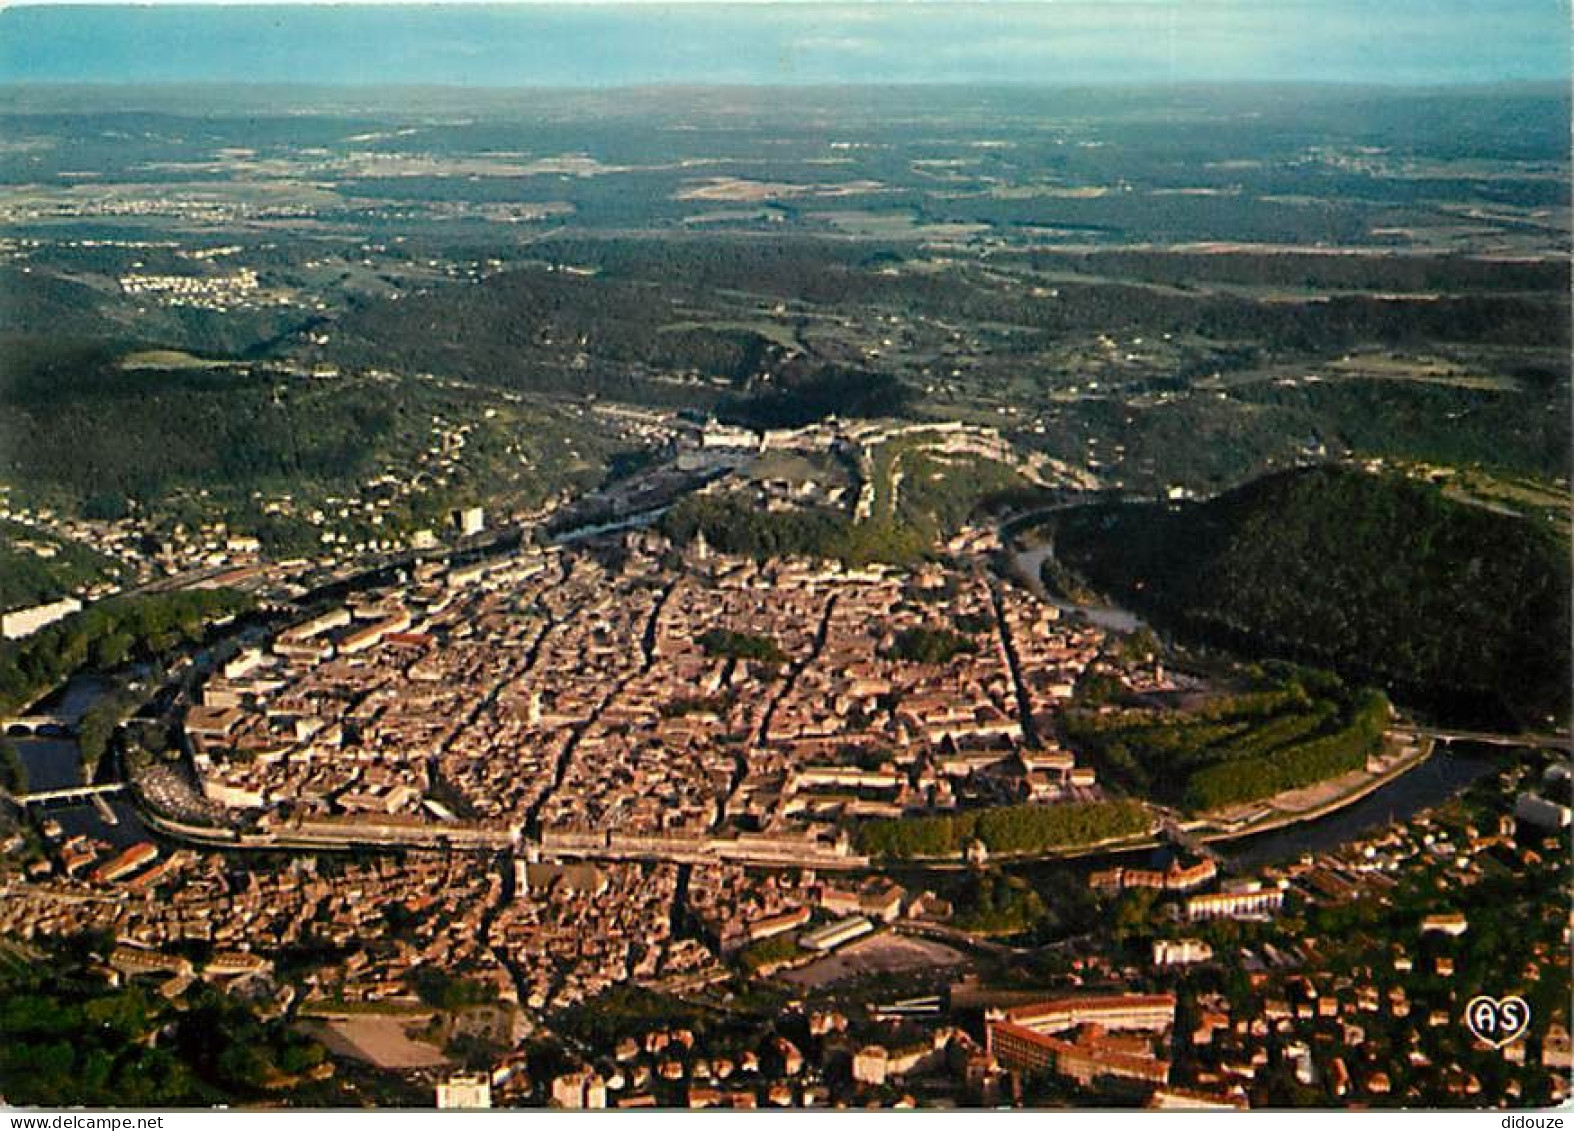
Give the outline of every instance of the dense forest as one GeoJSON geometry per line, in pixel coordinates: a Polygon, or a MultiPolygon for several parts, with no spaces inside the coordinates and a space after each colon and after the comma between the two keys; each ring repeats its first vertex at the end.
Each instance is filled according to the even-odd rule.
{"type": "Polygon", "coordinates": [[[317,386],[244,370],[145,371],[120,368],[111,352],[85,348],[76,352],[38,348],[20,356],[0,383],[0,463],[7,478],[35,489],[52,487],[69,497],[123,509],[127,500],[156,501],[177,484],[198,484],[213,489],[316,480],[343,482],[365,468],[377,442],[396,429],[398,416],[416,409],[414,399],[365,382],[317,386]]]}
{"type": "Polygon", "coordinates": [[[1568,546],[1540,524],[1449,500],[1430,484],[1329,466],[1270,475],[1205,503],[1172,505],[1109,504],[1059,515],[1052,530],[1058,559],[1092,583],[1185,635],[1261,655],[1277,655],[1333,667],[1354,680],[1380,683],[1400,700],[1461,721],[1542,724],[1567,710],[1570,567],[1568,546]]]}
{"type": "MultiPolygon", "coordinates": [[[[1046,249],[1007,253],[1006,258],[1025,262],[1037,271],[1131,278],[1181,287],[1226,283],[1271,288],[1404,292],[1537,291],[1552,293],[1569,288],[1569,264],[1553,260],[1512,262],[1452,254],[1392,256],[1362,256],[1253,250],[1189,252],[1173,249],[1113,249],[1090,252],[1064,252],[1046,249]]],[[[1566,194],[1566,187],[1553,190],[1566,194]]]]}
{"type": "Polygon", "coordinates": [[[391,429],[390,409],[384,397],[370,389],[339,397],[289,396],[260,381],[232,380],[213,382],[189,379],[147,385],[128,396],[106,388],[81,399],[53,401],[47,412],[27,413],[23,427],[4,437],[11,466],[38,472],[16,476],[29,484],[60,483],[88,499],[155,501],[173,484],[207,482],[217,486],[313,481],[345,481],[365,465],[371,441],[391,429]],[[70,446],[57,442],[70,435],[70,446]]]}
{"type": "MultiPolygon", "coordinates": [[[[1366,343],[1409,344],[1466,343],[1567,348],[1567,294],[1553,272],[1528,278],[1546,289],[1418,296],[1356,293],[1285,295],[1271,302],[1229,290],[1183,289],[1121,278],[1057,277],[1053,303],[963,266],[947,272],[893,270],[883,259],[849,262],[832,245],[794,242],[788,254],[772,253],[768,241],[741,237],[703,243],[653,245],[649,253],[620,257],[621,275],[589,275],[541,269],[515,271],[476,283],[444,285],[399,301],[378,300],[360,304],[343,318],[331,354],[343,363],[470,374],[489,383],[564,391],[585,390],[655,403],[676,403],[672,386],[630,376],[630,364],[740,382],[756,370],[765,342],[703,284],[749,295],[744,311],[777,300],[841,310],[887,309],[948,320],[1008,324],[1049,337],[1088,331],[1185,334],[1223,342],[1266,342],[1285,349],[1332,352],[1366,343]]],[[[1434,261],[1439,279],[1451,279],[1449,261],[1434,261]]],[[[689,395],[713,395],[709,389],[690,386],[689,395]]]]}
{"type": "Polygon", "coordinates": [[[1561,477],[1567,470],[1571,436],[1569,382],[1538,370],[1529,370],[1516,387],[1490,390],[1401,381],[1346,380],[1290,385],[1261,382],[1235,391],[1248,415],[1277,417],[1282,433],[1316,438],[1331,448],[1342,446],[1357,454],[1465,467],[1476,466],[1547,478],[1561,477]]]}
{"type": "Polygon", "coordinates": [[[396,301],[365,301],[344,313],[330,352],[339,364],[380,367],[406,373],[427,371],[514,389],[580,395],[675,407],[707,406],[721,396],[712,379],[725,388],[753,372],[767,343],[757,334],[726,325],[706,324],[694,316],[706,299],[683,286],[593,277],[562,270],[519,270],[478,283],[445,285],[396,301]],[[688,383],[654,379],[645,369],[689,374],[688,383]]]}
{"type": "Polygon", "coordinates": [[[842,370],[835,367],[822,367],[800,380],[756,388],[747,395],[726,398],[717,406],[718,419],[757,429],[798,428],[833,416],[843,418],[878,418],[904,415],[913,400],[912,391],[888,374],[842,370]]]}
{"type": "MultiPolygon", "coordinates": [[[[194,525],[219,518],[233,530],[257,535],[268,551],[286,556],[314,550],[321,531],[304,517],[331,497],[360,496],[368,477],[389,471],[418,489],[403,493],[384,488],[376,526],[367,526],[365,514],[342,521],[359,538],[384,538],[442,524],[451,507],[480,501],[491,510],[534,505],[557,490],[595,486],[627,445],[583,416],[540,401],[499,401],[495,394],[415,378],[368,374],[318,379],[263,364],[238,363],[174,368],[127,366],[123,348],[29,339],[7,343],[9,363],[0,372],[0,479],[16,485],[21,501],[99,519],[123,518],[134,509],[194,525]],[[424,476],[440,426],[449,432],[443,466],[424,476]],[[294,502],[284,510],[266,507],[259,493],[294,502]],[[463,448],[456,447],[451,433],[464,423],[463,448]]],[[[61,588],[47,584],[67,560],[60,554],[46,571],[0,546],[0,589],[17,594],[6,606],[61,588]]]]}

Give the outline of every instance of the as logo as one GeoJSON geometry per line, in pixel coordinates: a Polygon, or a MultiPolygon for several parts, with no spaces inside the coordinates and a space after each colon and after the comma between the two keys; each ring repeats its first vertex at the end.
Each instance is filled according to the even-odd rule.
{"type": "Polygon", "coordinates": [[[1520,996],[1510,996],[1500,1000],[1488,995],[1479,995],[1471,1000],[1466,1007],[1465,1020],[1470,1031],[1483,1042],[1495,1048],[1501,1048],[1523,1036],[1529,1027],[1530,1007],[1520,996]]]}

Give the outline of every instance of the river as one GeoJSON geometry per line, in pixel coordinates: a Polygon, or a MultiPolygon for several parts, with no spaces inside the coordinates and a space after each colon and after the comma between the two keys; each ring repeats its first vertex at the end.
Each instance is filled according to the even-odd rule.
{"type": "MultiPolygon", "coordinates": [[[[1463,753],[1450,752],[1447,747],[1362,800],[1322,817],[1232,841],[1212,843],[1209,847],[1219,855],[1222,864],[1229,872],[1248,873],[1261,867],[1291,861],[1308,854],[1327,852],[1443,804],[1505,764],[1503,751],[1488,747],[1474,747],[1463,753]]],[[[1162,869],[1178,854],[1174,846],[1164,845],[1155,848],[1127,850],[1061,861],[1046,860],[1007,866],[1013,872],[1044,875],[1049,870],[1072,869],[1076,875],[1121,866],[1162,869]]]]}
{"type": "Polygon", "coordinates": [[[1046,544],[1038,547],[1016,550],[1010,554],[1011,566],[1022,581],[1044,600],[1062,611],[1079,615],[1092,623],[1109,631],[1124,633],[1132,632],[1143,626],[1141,619],[1127,610],[1112,606],[1073,603],[1050,595],[1045,591],[1041,578],[1041,566],[1052,554],[1052,545],[1046,544]]]}
{"type": "MultiPolygon", "coordinates": [[[[72,787],[81,784],[79,747],[75,738],[34,737],[12,739],[26,771],[28,792],[35,792],[72,787]]],[[[66,835],[89,835],[120,846],[147,839],[149,835],[131,803],[122,796],[105,799],[116,820],[113,824],[105,820],[96,806],[90,803],[52,804],[47,809],[48,816],[60,824],[66,835]]],[[[75,676],[62,688],[30,708],[42,713],[57,714],[74,722],[80,719],[93,703],[114,686],[104,677],[90,674],[75,676]]]]}
{"type": "Polygon", "coordinates": [[[1214,846],[1242,870],[1333,849],[1394,822],[1402,822],[1455,796],[1504,764],[1503,751],[1472,744],[1459,744],[1453,747],[1440,747],[1432,757],[1362,799],[1321,818],[1214,846]]]}
{"type": "MultiPolygon", "coordinates": [[[[27,789],[31,792],[65,788],[81,784],[78,744],[74,738],[32,737],[12,739],[27,772],[27,789]]],[[[74,677],[63,687],[32,706],[29,711],[58,715],[74,723],[80,720],[91,705],[112,686],[100,676],[82,675],[74,677]]]]}
{"type": "MultiPolygon", "coordinates": [[[[1242,870],[1331,849],[1394,821],[1404,821],[1451,798],[1501,764],[1501,752],[1474,744],[1444,746],[1428,761],[1403,774],[1364,799],[1320,818],[1215,846],[1225,858],[1242,870]]],[[[1126,610],[1108,606],[1080,605],[1051,597],[1042,589],[1041,566],[1052,555],[1052,544],[1011,551],[1009,561],[1014,572],[1047,601],[1111,631],[1128,632],[1140,627],[1143,621],[1126,610]]],[[[1150,853],[1128,853],[1084,862],[1107,868],[1112,860],[1146,856],[1150,853]]],[[[1161,858],[1169,849],[1154,850],[1161,858]]]]}

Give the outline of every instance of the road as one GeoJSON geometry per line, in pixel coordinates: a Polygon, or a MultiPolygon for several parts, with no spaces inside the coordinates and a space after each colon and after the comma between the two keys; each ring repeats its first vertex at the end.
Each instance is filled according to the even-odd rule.
{"type": "Polygon", "coordinates": [[[1466,742],[1498,746],[1560,749],[1566,752],[1574,751],[1574,740],[1568,733],[1508,733],[1418,727],[1410,729],[1417,735],[1431,738],[1442,743],[1466,742]]]}
{"type": "Polygon", "coordinates": [[[1003,599],[997,584],[990,583],[989,588],[996,625],[1007,662],[1017,701],[1018,719],[1025,745],[1031,749],[1038,749],[1041,745],[1032,708],[1032,698],[1022,674],[1019,658],[1005,613],[1003,599]]]}

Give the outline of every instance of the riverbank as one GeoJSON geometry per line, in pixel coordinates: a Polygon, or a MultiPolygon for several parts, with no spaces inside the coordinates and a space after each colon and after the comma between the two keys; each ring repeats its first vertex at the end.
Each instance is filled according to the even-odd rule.
{"type": "MultiPolygon", "coordinates": [[[[1167,837],[1160,832],[1166,823],[1160,814],[1150,832],[1027,853],[990,853],[988,863],[1008,866],[1039,863],[1064,862],[1157,849],[1176,840],[1212,845],[1229,843],[1317,821],[1355,805],[1423,765],[1432,755],[1436,744],[1427,739],[1410,752],[1397,755],[1379,772],[1358,771],[1329,781],[1265,798],[1248,806],[1234,806],[1231,812],[1245,809],[1263,815],[1257,819],[1223,828],[1212,828],[1209,823],[1221,820],[1219,814],[1205,815],[1174,826],[1180,837],[1167,837]],[[1307,805],[1294,804],[1290,798],[1313,798],[1307,805]]],[[[955,858],[908,858],[890,863],[937,871],[963,871],[973,865],[955,858]]]]}
{"type": "Polygon", "coordinates": [[[1007,543],[1006,556],[1012,575],[1039,599],[1065,613],[1077,615],[1106,630],[1121,633],[1131,633],[1144,626],[1142,619],[1127,610],[1114,606],[1070,601],[1050,594],[1043,583],[1041,571],[1044,563],[1053,556],[1053,546],[1048,543],[1033,547],[1024,547],[1018,542],[1007,543]]]}
{"type": "Polygon", "coordinates": [[[1425,763],[1431,757],[1436,745],[1431,739],[1424,739],[1410,752],[1396,755],[1388,766],[1377,772],[1357,771],[1311,786],[1276,795],[1254,804],[1253,809],[1269,808],[1280,813],[1247,824],[1210,833],[1204,830],[1211,816],[1205,813],[1196,823],[1180,826],[1183,832],[1194,834],[1202,843],[1220,843],[1257,835],[1316,820],[1351,806],[1425,763]],[[1310,802],[1306,805],[1287,804],[1287,798],[1304,797],[1310,802]],[[1350,785],[1340,788],[1338,782],[1349,781],[1350,785]]]}

